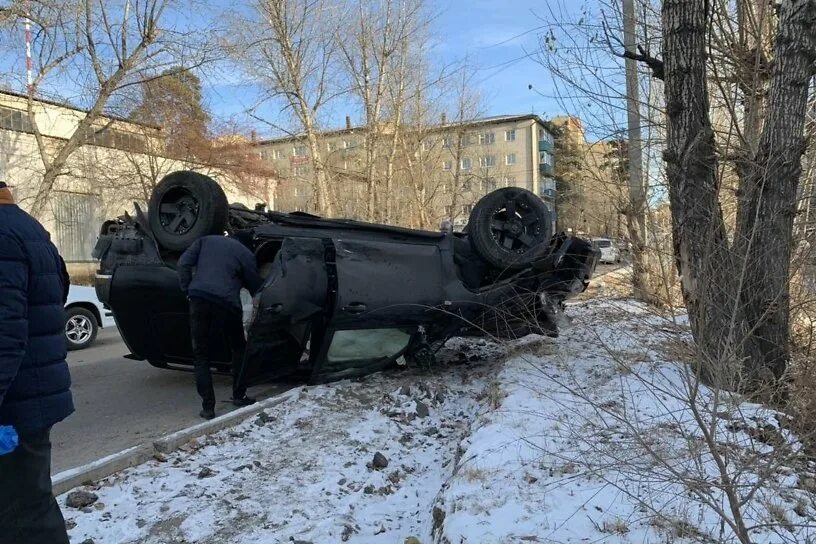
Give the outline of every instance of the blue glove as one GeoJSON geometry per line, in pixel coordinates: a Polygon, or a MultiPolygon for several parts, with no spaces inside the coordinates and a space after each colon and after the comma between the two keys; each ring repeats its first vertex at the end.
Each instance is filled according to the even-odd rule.
{"type": "Polygon", "coordinates": [[[19,444],[18,434],[13,426],[0,426],[0,455],[8,454],[14,451],[19,444]]]}

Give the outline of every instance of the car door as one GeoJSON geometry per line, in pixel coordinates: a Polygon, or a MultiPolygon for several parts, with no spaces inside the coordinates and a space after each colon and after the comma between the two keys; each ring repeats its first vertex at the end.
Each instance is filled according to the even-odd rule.
{"type": "Polygon", "coordinates": [[[436,242],[425,243],[360,237],[335,239],[336,298],[330,319],[320,343],[320,350],[314,368],[313,381],[324,381],[365,374],[386,366],[400,356],[409,346],[411,339],[421,325],[431,319],[442,302],[443,280],[440,248],[436,242]]]}
{"type": "Polygon", "coordinates": [[[320,238],[291,237],[283,239],[280,249],[275,256],[261,290],[256,295],[253,302],[254,314],[249,325],[246,355],[247,373],[250,377],[271,377],[289,374],[295,371],[310,340],[315,321],[322,322],[327,308],[328,280],[325,258],[326,244],[320,238]]]}

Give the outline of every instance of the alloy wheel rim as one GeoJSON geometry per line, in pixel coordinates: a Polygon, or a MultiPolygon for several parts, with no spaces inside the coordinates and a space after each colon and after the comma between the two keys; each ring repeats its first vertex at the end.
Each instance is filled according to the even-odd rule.
{"type": "Polygon", "coordinates": [[[80,315],[70,317],[66,323],[65,330],[66,337],[72,342],[78,344],[84,343],[90,339],[92,332],[92,325],[90,321],[86,316],[80,315]]]}

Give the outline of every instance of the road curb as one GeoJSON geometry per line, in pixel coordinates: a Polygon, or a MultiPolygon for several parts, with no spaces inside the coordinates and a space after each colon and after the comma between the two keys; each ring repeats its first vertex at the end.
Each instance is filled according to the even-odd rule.
{"type": "Polygon", "coordinates": [[[169,453],[193,439],[205,435],[213,433],[234,425],[254,415],[267,408],[275,406],[297,396],[300,391],[292,389],[277,396],[268,398],[253,405],[235,410],[213,419],[173,433],[154,441],[153,446],[156,452],[169,453]]]}
{"type": "Polygon", "coordinates": [[[213,419],[173,433],[148,443],[138,445],[78,467],[69,469],[52,476],[53,495],[60,495],[87,482],[99,480],[120,471],[146,462],[157,453],[169,453],[195,438],[211,434],[235,425],[268,408],[276,406],[288,400],[299,397],[300,388],[289,390],[279,395],[265,399],[253,405],[235,410],[213,419]]]}

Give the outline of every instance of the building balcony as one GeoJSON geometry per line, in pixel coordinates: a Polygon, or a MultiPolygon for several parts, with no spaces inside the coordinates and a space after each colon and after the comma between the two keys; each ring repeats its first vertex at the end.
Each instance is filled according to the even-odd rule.
{"type": "Polygon", "coordinates": [[[550,142],[546,140],[539,140],[538,145],[538,150],[541,151],[546,151],[552,153],[553,151],[553,144],[550,142]]]}
{"type": "Polygon", "coordinates": [[[546,176],[547,177],[552,176],[554,170],[552,164],[540,163],[539,166],[539,171],[542,176],[546,176]]]}

